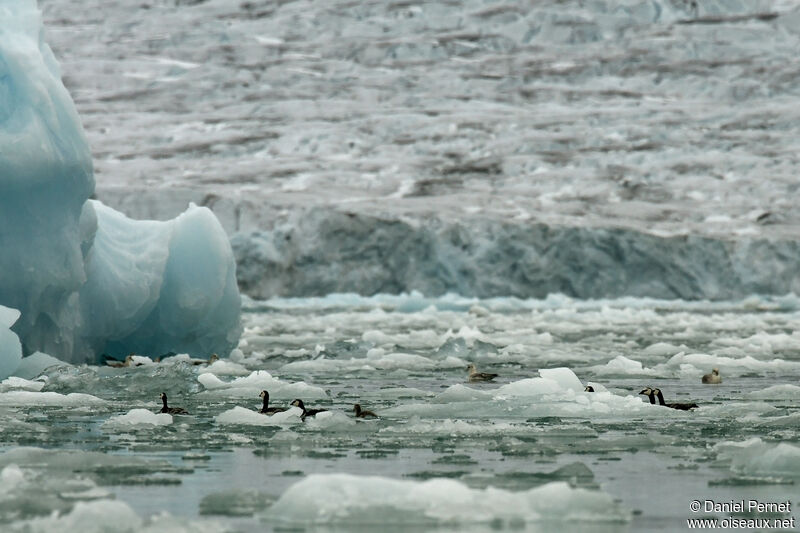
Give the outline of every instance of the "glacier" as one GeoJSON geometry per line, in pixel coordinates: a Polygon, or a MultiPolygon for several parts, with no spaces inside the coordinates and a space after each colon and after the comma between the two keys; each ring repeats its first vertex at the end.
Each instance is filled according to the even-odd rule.
{"type": "Polygon", "coordinates": [[[58,64],[43,36],[41,14],[34,0],[4,1],[0,5],[0,248],[0,301],[2,305],[0,377],[12,372],[22,353],[41,351],[70,362],[97,362],[102,354],[120,358],[132,352],[158,355],[171,352],[227,355],[240,338],[240,300],[236,281],[235,264],[228,238],[215,216],[206,208],[193,206],[171,221],[135,221],[91,198],[95,187],[91,154],[76,108],[62,81],[58,64]],[[21,351],[9,336],[19,336],[21,351]],[[20,311],[15,324],[14,310],[20,311]]]}
{"type": "Polygon", "coordinates": [[[722,239],[703,235],[676,235],[662,236],[626,228],[576,227],[506,221],[487,217],[457,220],[436,217],[394,217],[317,207],[301,209],[270,229],[236,232],[231,239],[237,260],[240,288],[254,298],[313,296],[351,292],[366,295],[417,291],[430,296],[450,293],[481,298],[512,296],[523,298],[544,298],[553,293],[579,298],[610,298],[624,295],[662,299],[738,299],[753,294],[800,294],[800,241],[787,238],[748,237],[722,239]]]}
{"type": "Polygon", "coordinates": [[[370,294],[419,291],[431,296],[450,292],[479,297],[540,297],[559,292],[578,298],[628,296],[715,300],[800,291],[800,210],[796,209],[800,116],[798,75],[792,68],[800,41],[800,6],[786,0],[610,0],[542,2],[370,2],[297,0],[273,5],[219,1],[122,5],[98,19],[101,1],[60,0],[43,4],[51,36],[91,141],[101,201],[136,218],[174,218],[189,201],[211,208],[234,241],[241,290],[254,297],[322,295],[331,291],[370,294]]]}

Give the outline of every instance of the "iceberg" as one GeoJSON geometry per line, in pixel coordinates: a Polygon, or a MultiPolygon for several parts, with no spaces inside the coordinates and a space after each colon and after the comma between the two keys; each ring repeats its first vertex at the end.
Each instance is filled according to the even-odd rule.
{"type": "Polygon", "coordinates": [[[17,321],[20,315],[19,311],[5,307],[0,304],[0,380],[4,379],[10,375],[18,366],[22,358],[21,344],[16,334],[10,330],[11,326],[17,321]]]}
{"type": "Polygon", "coordinates": [[[90,150],[74,105],[60,78],[59,66],[43,37],[42,19],[34,0],[5,0],[0,3],[0,251],[0,304],[20,311],[12,332],[6,333],[7,311],[0,312],[0,376],[12,373],[21,355],[8,335],[18,335],[23,353],[40,351],[72,363],[97,362],[103,353],[119,358],[133,352],[157,355],[173,352],[204,356],[214,353],[225,356],[236,346],[241,331],[240,302],[234,257],[226,234],[211,210],[193,206],[172,221],[135,221],[91,198],[95,187],[90,150]]]}

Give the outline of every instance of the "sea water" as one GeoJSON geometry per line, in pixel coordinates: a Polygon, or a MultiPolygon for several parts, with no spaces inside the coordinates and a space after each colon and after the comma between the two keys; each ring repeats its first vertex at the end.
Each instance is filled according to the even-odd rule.
{"type": "Polygon", "coordinates": [[[691,501],[795,502],[800,465],[797,400],[800,396],[800,301],[793,297],[717,302],[658,301],[632,298],[588,301],[556,296],[544,300],[435,298],[412,295],[363,297],[342,294],[319,298],[256,301],[245,298],[244,336],[230,359],[200,366],[182,355],[126,368],[54,365],[33,379],[11,378],[0,385],[0,524],[5,531],[119,527],[121,515],[132,529],[274,530],[367,530],[388,522],[405,529],[424,530],[627,531],[684,529],[688,518],[729,515],[690,511],[691,501]],[[648,386],[661,388],[668,401],[696,402],[700,408],[687,412],[651,405],[639,391],[648,386]],[[259,414],[261,389],[269,390],[271,405],[289,408],[273,418],[259,414]],[[290,403],[295,397],[326,412],[304,421],[290,403]],[[190,415],[158,414],[162,390],[190,415]],[[467,363],[499,376],[492,382],[468,383],[467,363]],[[701,385],[701,375],[719,367],[722,384],[701,385]],[[379,419],[354,419],[353,403],[378,413],[379,419]],[[582,392],[588,382],[597,392],[582,392]]]}

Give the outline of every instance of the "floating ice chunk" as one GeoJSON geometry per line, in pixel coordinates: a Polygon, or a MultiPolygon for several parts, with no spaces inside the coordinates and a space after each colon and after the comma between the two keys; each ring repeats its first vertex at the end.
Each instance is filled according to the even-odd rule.
{"type": "Polygon", "coordinates": [[[217,376],[245,376],[250,374],[250,371],[240,364],[223,360],[218,360],[207,367],[200,370],[199,374],[211,373],[217,376]]]}
{"type": "Polygon", "coordinates": [[[107,429],[130,429],[135,426],[162,426],[172,424],[173,418],[169,413],[154,413],[145,409],[133,409],[122,415],[110,417],[102,426],[107,429]]]}
{"type": "Polygon", "coordinates": [[[267,513],[269,518],[296,525],[309,524],[367,525],[376,523],[375,509],[381,509],[380,522],[406,526],[476,524],[506,525],[536,522],[541,520],[567,522],[581,521],[604,522],[626,522],[630,517],[605,493],[574,488],[563,482],[550,483],[527,491],[515,492],[492,488],[473,489],[458,481],[447,479],[433,479],[421,482],[373,476],[357,476],[346,474],[317,474],[309,476],[287,489],[267,513]]]}
{"type": "Polygon", "coordinates": [[[282,383],[279,379],[275,378],[266,370],[258,370],[250,373],[248,376],[237,378],[229,382],[226,382],[220,379],[213,373],[203,373],[198,376],[198,381],[207,389],[211,390],[225,388],[259,388],[268,390],[277,386],[282,383]]]}
{"type": "Polygon", "coordinates": [[[106,403],[104,400],[88,394],[78,393],[72,393],[64,395],[54,392],[12,391],[0,393],[0,405],[25,406],[60,406],[69,407],[102,405],[106,403]]]}
{"type": "Polygon", "coordinates": [[[737,337],[722,337],[714,340],[713,345],[725,347],[734,347],[742,349],[746,353],[752,353],[769,355],[782,352],[800,350],[800,332],[796,331],[791,334],[783,333],[769,333],[762,331],[745,338],[737,337]]]}
{"type": "Polygon", "coordinates": [[[758,436],[741,442],[728,441],[717,444],[712,448],[717,452],[719,459],[729,461],[731,470],[737,474],[788,477],[800,477],[800,447],[785,443],[773,444],[764,442],[758,436]]]}
{"type": "Polygon", "coordinates": [[[50,367],[59,366],[68,366],[66,363],[47,354],[40,352],[36,352],[23,358],[12,375],[26,379],[32,379],[38,376],[50,367]]]}
{"type": "Polygon", "coordinates": [[[148,366],[156,364],[150,357],[132,354],[130,356],[130,366],[134,367],[141,366],[148,366]]]}
{"type": "Polygon", "coordinates": [[[436,418],[456,418],[527,419],[532,417],[551,416],[576,417],[592,417],[596,415],[628,415],[635,413],[640,416],[658,416],[663,417],[676,416],[677,410],[655,409],[649,403],[645,404],[640,396],[621,396],[606,392],[584,393],[582,387],[577,393],[573,387],[563,389],[557,381],[541,378],[527,378],[490,391],[474,391],[461,385],[452,386],[433,401],[428,403],[399,405],[382,411],[386,416],[436,418]]]}
{"type": "MultiPolygon", "coordinates": [[[[31,531],[17,521],[27,518],[70,510],[76,502],[111,497],[109,491],[99,487],[91,480],[83,476],[76,478],[70,475],[59,474],[43,476],[28,469],[23,469],[15,464],[7,464],[0,472],[0,522],[14,531],[31,531]]],[[[3,532],[8,529],[3,527],[3,532]]]]}
{"type": "Polygon", "coordinates": [[[95,501],[76,503],[69,512],[54,512],[48,517],[21,521],[15,524],[14,531],[23,531],[27,533],[50,533],[54,531],[93,533],[220,533],[231,530],[221,524],[205,519],[200,521],[174,516],[164,512],[155,515],[146,520],[141,519],[129,505],[112,499],[100,499],[95,501]]]}
{"type": "Polygon", "coordinates": [[[110,531],[129,532],[142,530],[142,520],[127,504],[114,500],[99,500],[90,502],[77,502],[71,512],[63,515],[56,513],[49,517],[30,520],[25,523],[24,531],[32,533],[49,533],[55,531],[94,533],[106,533],[110,531]]]}
{"type": "Polygon", "coordinates": [[[319,413],[312,417],[306,419],[306,426],[314,429],[335,430],[351,430],[356,423],[354,419],[341,412],[335,411],[325,411],[319,413]]]}
{"type": "MultiPolygon", "coordinates": [[[[161,354],[177,350],[206,356],[213,351],[225,355],[238,344],[240,305],[232,251],[224,230],[210,210],[192,206],[176,219],[167,222],[133,221],[98,202],[88,200],[94,189],[91,155],[75,106],[64,86],[54,55],[41,37],[41,15],[34,0],[1,3],[2,37],[0,41],[0,191],[0,303],[21,310],[21,319],[13,326],[26,351],[40,350],[71,362],[95,362],[102,352],[121,358],[131,352],[161,354]]],[[[10,375],[21,355],[6,325],[0,328],[0,378],[10,375]]],[[[8,322],[7,311],[0,320],[8,322]]]]}
{"type": "Polygon", "coordinates": [[[15,389],[29,391],[39,391],[44,387],[45,383],[44,381],[33,381],[11,376],[0,382],[0,391],[5,391],[15,389]]]}
{"type": "Polygon", "coordinates": [[[405,434],[441,435],[468,435],[489,436],[503,434],[530,433],[530,427],[506,422],[484,422],[447,419],[432,421],[424,421],[417,417],[412,417],[408,422],[402,425],[395,425],[381,429],[378,433],[405,434]]]}
{"type": "Polygon", "coordinates": [[[747,395],[749,398],[754,399],[769,400],[767,399],[775,400],[796,399],[800,398],[800,387],[789,384],[782,384],[768,387],[762,390],[752,392],[747,395]]]}
{"type": "Polygon", "coordinates": [[[442,403],[465,402],[487,400],[491,399],[494,395],[489,391],[480,390],[460,384],[456,384],[449,387],[444,391],[436,396],[435,403],[442,403]]]}
{"type": "Polygon", "coordinates": [[[454,333],[452,331],[448,331],[445,335],[445,341],[451,338],[459,338],[464,339],[468,347],[472,347],[476,340],[485,342],[489,340],[479,329],[470,327],[465,325],[460,328],[458,332],[454,333]]]}
{"type": "Polygon", "coordinates": [[[547,369],[540,369],[539,373],[542,378],[554,381],[558,383],[560,387],[567,390],[571,390],[575,392],[581,392],[584,390],[584,386],[571,369],[564,367],[559,368],[547,369]]]}
{"type": "Polygon", "coordinates": [[[573,393],[579,392],[583,392],[584,386],[571,369],[565,368],[557,368],[553,369],[539,369],[540,378],[530,378],[516,381],[500,387],[495,392],[495,397],[512,396],[533,396],[562,393],[569,391],[573,393]]]}
{"type": "Polygon", "coordinates": [[[671,356],[676,354],[687,348],[683,347],[678,347],[668,343],[663,342],[660,342],[649,345],[643,351],[644,354],[652,356],[671,356]]]}
{"type": "Polygon", "coordinates": [[[282,366],[281,370],[287,372],[313,372],[348,371],[352,372],[381,370],[386,371],[399,370],[428,370],[436,368],[452,368],[465,367],[466,363],[462,360],[454,357],[448,357],[440,361],[435,361],[420,355],[404,353],[387,353],[381,349],[370,349],[365,358],[336,359],[328,359],[322,358],[306,361],[295,361],[282,366]]]}
{"type": "Polygon", "coordinates": [[[83,314],[88,319],[83,334],[96,353],[102,352],[120,357],[131,353],[163,354],[170,351],[205,356],[211,353],[227,354],[237,345],[241,329],[239,322],[240,302],[235,276],[235,266],[227,237],[215,217],[208,209],[194,206],[173,220],[164,222],[152,221],[134,221],[96,201],[89,201],[97,216],[97,229],[86,266],[87,282],[81,287],[80,297],[83,314]]]}
{"type": "Polygon", "coordinates": [[[296,407],[290,407],[287,411],[279,412],[269,416],[256,411],[237,406],[216,416],[215,420],[217,424],[228,425],[245,425],[268,426],[275,426],[301,423],[302,410],[296,407]]]}
{"type": "Polygon", "coordinates": [[[20,468],[14,463],[3,468],[0,472],[0,493],[7,493],[11,492],[24,481],[24,475],[20,468]]]}
{"type": "MultiPolygon", "coordinates": [[[[777,372],[786,370],[795,371],[800,370],[800,362],[783,360],[778,358],[767,360],[760,360],[750,356],[736,358],[699,353],[689,354],[679,353],[669,359],[664,366],[668,368],[680,367],[685,364],[689,364],[696,368],[699,373],[707,373],[712,368],[719,368],[721,375],[730,374],[739,374],[747,372],[777,372]],[[701,369],[709,369],[704,372],[701,369]]],[[[662,365],[657,365],[658,370],[662,365]]]]}
{"type": "Polygon", "coordinates": [[[261,390],[267,390],[272,398],[282,398],[286,399],[303,398],[318,399],[327,397],[327,393],[320,387],[309,385],[304,382],[288,383],[274,377],[268,372],[264,370],[258,370],[245,377],[240,377],[228,382],[222,380],[212,373],[206,373],[198,375],[198,380],[207,390],[203,394],[212,394],[229,397],[258,399],[261,390]]]}
{"type": "Polygon", "coordinates": [[[0,380],[12,374],[19,364],[22,358],[22,349],[20,341],[17,335],[13,332],[10,329],[18,319],[20,315],[19,311],[0,305],[0,380]]]}
{"type": "Polygon", "coordinates": [[[644,368],[641,362],[632,359],[619,355],[604,365],[589,366],[589,370],[596,374],[603,375],[655,375],[659,373],[656,370],[648,368],[644,368]]]}

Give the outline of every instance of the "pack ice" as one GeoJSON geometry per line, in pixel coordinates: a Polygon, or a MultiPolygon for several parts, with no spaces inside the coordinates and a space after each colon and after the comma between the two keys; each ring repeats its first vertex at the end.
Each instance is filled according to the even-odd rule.
{"type": "Polygon", "coordinates": [[[24,352],[42,351],[70,362],[93,362],[103,353],[120,357],[132,352],[151,354],[182,352],[206,356],[213,352],[224,356],[235,346],[240,334],[240,300],[235,277],[235,265],[229,241],[214,215],[207,209],[193,206],[172,221],[134,221],[90,198],[95,186],[90,152],[76,109],[60,78],[59,66],[44,39],[40,14],[34,0],[0,0],[0,251],[0,305],[22,312],[15,324],[13,312],[0,307],[0,378],[13,371],[21,352],[13,345],[17,334],[24,352]]]}

